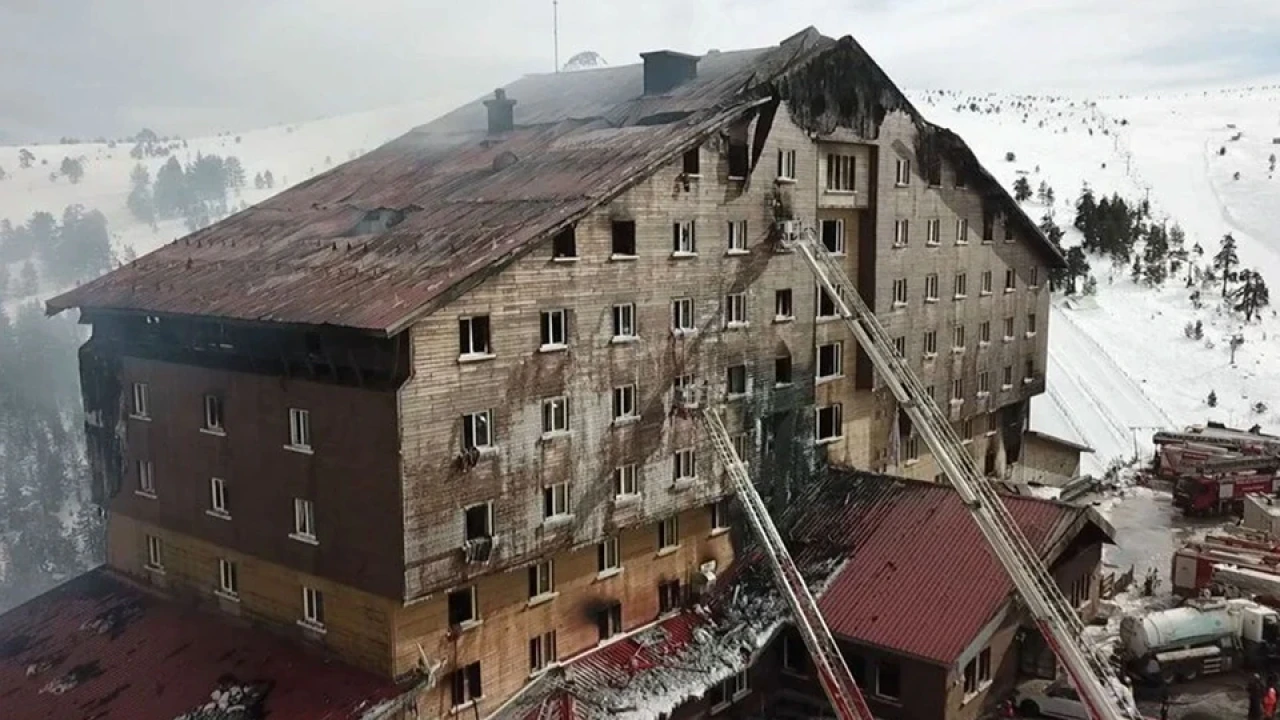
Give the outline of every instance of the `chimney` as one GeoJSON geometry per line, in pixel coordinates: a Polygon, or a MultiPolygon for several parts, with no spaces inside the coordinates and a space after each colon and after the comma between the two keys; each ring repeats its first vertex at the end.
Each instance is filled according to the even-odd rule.
{"type": "Polygon", "coordinates": [[[484,101],[488,114],[488,133],[492,135],[512,131],[514,126],[513,108],[517,101],[506,98],[505,89],[495,89],[493,98],[484,101]]]}
{"type": "Polygon", "coordinates": [[[644,64],[644,95],[661,95],[696,77],[697,73],[698,56],[666,50],[641,53],[644,64]]]}

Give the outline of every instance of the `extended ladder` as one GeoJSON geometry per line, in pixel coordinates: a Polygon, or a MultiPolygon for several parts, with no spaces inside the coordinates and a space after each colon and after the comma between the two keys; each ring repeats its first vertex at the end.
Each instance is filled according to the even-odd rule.
{"type": "Polygon", "coordinates": [[[756,537],[761,543],[782,595],[792,610],[796,626],[813,660],[819,680],[839,720],[875,720],[872,715],[846,664],[812,595],[784,543],[734,447],[732,440],[716,410],[699,404],[695,412],[725,469],[756,537]]]}
{"type": "Polygon", "coordinates": [[[1043,635],[1067,671],[1093,720],[1141,720],[1141,716],[1108,660],[1086,640],[1083,622],[1064,596],[1008,510],[992,483],[984,476],[948,421],[905,359],[897,353],[883,326],[863,301],[840,264],[819,241],[812,227],[790,235],[784,242],[798,250],[882,378],[926,442],[1027,605],[1043,635]]]}

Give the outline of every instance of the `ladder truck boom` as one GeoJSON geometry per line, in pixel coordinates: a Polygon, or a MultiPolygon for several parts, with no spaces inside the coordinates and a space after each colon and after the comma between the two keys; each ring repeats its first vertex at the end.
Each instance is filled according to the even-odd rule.
{"type": "Polygon", "coordinates": [[[781,593],[793,613],[795,624],[814,662],[816,673],[838,719],[843,720],[875,720],[872,715],[837,646],[812,594],[792,558],[736,451],[718,412],[695,401],[690,405],[725,468],[754,535],[760,542],[781,593]]]}
{"type": "Polygon", "coordinates": [[[1011,579],[1046,640],[1064,667],[1093,720],[1141,720],[1141,716],[1107,658],[1085,640],[1085,627],[1008,510],[993,484],[986,478],[909,364],[895,350],[891,338],[870,308],[863,301],[842,267],[820,242],[812,227],[795,232],[792,220],[784,224],[784,242],[797,250],[831,300],[887,387],[925,441],[1011,579]]]}

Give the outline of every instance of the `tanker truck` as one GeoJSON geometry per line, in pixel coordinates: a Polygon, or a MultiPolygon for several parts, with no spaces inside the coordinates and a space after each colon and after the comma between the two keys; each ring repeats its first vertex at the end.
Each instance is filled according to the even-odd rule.
{"type": "Polygon", "coordinates": [[[1246,667],[1269,668],[1280,659],[1280,612],[1253,601],[1244,599],[1196,598],[1177,608],[1122,618],[1120,629],[1120,654],[1131,675],[1144,684],[1157,685],[1193,680],[1199,676],[1226,672],[1246,667]]]}

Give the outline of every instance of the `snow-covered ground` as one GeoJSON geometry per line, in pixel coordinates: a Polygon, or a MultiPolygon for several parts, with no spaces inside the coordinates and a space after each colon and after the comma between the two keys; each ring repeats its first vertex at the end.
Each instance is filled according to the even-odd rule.
{"type": "MultiPolygon", "coordinates": [[[[1269,171],[1269,156],[1280,151],[1280,90],[1271,88],[1176,95],[1103,99],[1094,103],[1081,99],[958,94],[915,93],[916,102],[930,120],[958,131],[1007,188],[1023,173],[1034,190],[1044,180],[1056,191],[1052,209],[1032,199],[1023,208],[1037,220],[1051,209],[1068,245],[1079,243],[1079,235],[1071,226],[1079,193],[1086,182],[1099,196],[1116,192],[1130,200],[1150,199],[1153,217],[1176,222],[1187,232],[1187,245],[1201,244],[1205,264],[1218,250],[1224,233],[1236,237],[1242,268],[1258,268],[1267,282],[1280,285],[1280,180],[1269,171]]],[[[1098,451],[1085,461],[1084,472],[1098,472],[1114,459],[1149,450],[1154,428],[1216,420],[1247,427],[1257,423],[1272,429],[1280,419],[1280,324],[1270,307],[1250,325],[1219,307],[1217,285],[1203,290],[1204,308],[1194,309],[1184,280],[1172,279],[1155,289],[1134,284],[1126,267],[1113,268],[1105,259],[1090,258],[1099,289],[1092,298],[1056,299],[1051,317],[1047,393],[1033,401],[1032,426],[1084,442],[1098,451]],[[1187,339],[1183,327],[1197,320],[1203,321],[1204,341],[1187,339]],[[1238,332],[1246,338],[1232,367],[1228,339],[1238,332]],[[1210,390],[1217,395],[1217,408],[1207,406],[1210,390]],[[1267,408],[1259,414],[1253,407],[1261,401],[1267,408]]]]}

